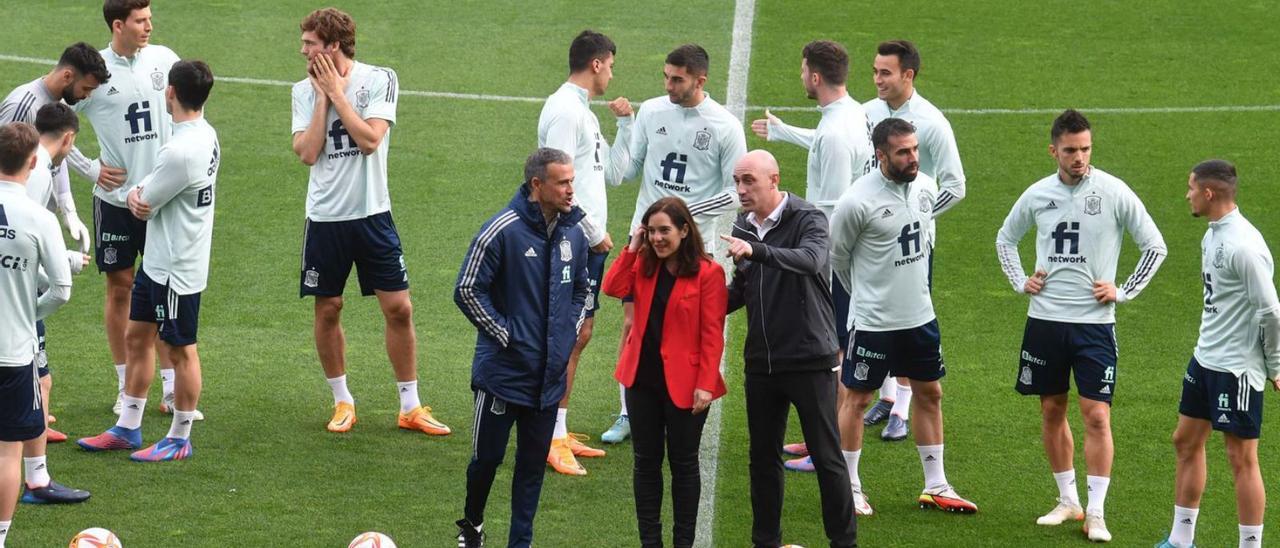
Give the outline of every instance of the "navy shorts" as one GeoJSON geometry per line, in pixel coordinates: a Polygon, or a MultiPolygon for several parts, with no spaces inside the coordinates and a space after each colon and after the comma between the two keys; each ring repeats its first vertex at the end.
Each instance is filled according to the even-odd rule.
{"type": "Polygon", "coordinates": [[[21,442],[39,437],[45,431],[45,422],[34,364],[20,367],[0,367],[0,442],[21,442]]]}
{"type": "Polygon", "coordinates": [[[137,257],[141,255],[145,247],[146,231],[146,222],[137,218],[126,208],[117,207],[94,196],[95,262],[100,272],[110,272],[133,268],[137,257]]]}
{"type": "Polygon", "coordinates": [[[855,329],[851,336],[851,341],[845,356],[842,371],[842,383],[851,389],[871,391],[879,388],[887,376],[901,377],[926,382],[939,380],[946,375],[942,354],[938,321],[935,319],[919,327],[894,331],[874,332],[855,329]]]}
{"type": "Polygon", "coordinates": [[[839,348],[843,349],[848,347],[850,332],[848,326],[848,316],[851,297],[847,290],[839,280],[837,276],[831,275],[831,289],[835,326],[839,348]]]}
{"type": "Polygon", "coordinates": [[[1213,429],[1244,439],[1259,439],[1263,417],[1263,390],[1252,390],[1245,375],[1238,377],[1230,373],[1206,369],[1193,357],[1190,361],[1184,377],[1179,413],[1185,416],[1209,421],[1213,429]]]}
{"type": "Polygon", "coordinates": [[[34,361],[37,367],[39,378],[47,377],[50,373],[46,349],[46,329],[43,320],[37,320],[36,325],[38,344],[38,351],[34,361]]]}
{"type": "Polygon", "coordinates": [[[1080,324],[1027,318],[1019,361],[1019,369],[1015,389],[1022,395],[1056,395],[1068,393],[1070,386],[1070,377],[1074,374],[1077,391],[1081,397],[1096,401],[1111,403],[1115,387],[1118,353],[1114,324],[1080,324]]]}
{"type": "Polygon", "coordinates": [[[167,284],[161,285],[153,281],[145,272],[143,268],[139,268],[136,274],[131,296],[131,305],[129,319],[133,321],[154,323],[158,325],[160,339],[171,346],[184,346],[197,344],[198,322],[201,294],[179,295],[167,284]]]}
{"type": "Polygon", "coordinates": [[[376,291],[399,291],[409,289],[408,277],[399,236],[390,212],[383,212],[369,217],[347,221],[329,222],[306,221],[299,297],[312,296],[332,297],[342,295],[351,270],[355,266],[362,296],[372,296],[376,291]]]}
{"type": "Polygon", "coordinates": [[[605,272],[605,264],[609,254],[608,252],[602,253],[597,253],[593,251],[588,251],[587,257],[588,279],[590,288],[590,292],[584,307],[584,317],[589,318],[593,318],[596,311],[599,307],[599,296],[603,279],[605,272]]]}

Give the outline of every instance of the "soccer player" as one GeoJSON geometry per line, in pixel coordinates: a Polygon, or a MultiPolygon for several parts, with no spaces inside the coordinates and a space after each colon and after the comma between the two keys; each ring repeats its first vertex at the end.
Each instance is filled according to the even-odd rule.
{"type": "Polygon", "coordinates": [[[1236,166],[1222,160],[1207,160],[1195,166],[1190,173],[1186,196],[1193,216],[1206,218],[1210,224],[1201,242],[1203,308],[1197,344],[1183,380],[1178,422],[1172,438],[1177,453],[1174,518],[1171,533],[1158,547],[1193,547],[1195,526],[1206,481],[1206,444],[1213,429],[1222,432],[1234,477],[1239,525],[1239,548],[1261,548],[1266,498],[1257,452],[1263,417],[1263,392],[1268,384],[1280,392],[1280,302],[1273,282],[1274,260],[1262,235],[1240,212],[1236,200],[1238,186],[1236,166]]]}
{"type": "Polygon", "coordinates": [[[629,160],[627,143],[630,138],[630,127],[633,120],[630,103],[624,96],[608,103],[617,120],[616,146],[611,147],[601,132],[599,121],[590,108],[590,99],[604,94],[613,74],[616,46],[606,35],[585,29],[573,40],[569,49],[569,78],[545,103],[539,118],[538,131],[539,146],[560,149],[573,157],[576,178],[574,182],[576,203],[586,214],[581,224],[591,246],[588,256],[589,274],[592,293],[586,304],[586,316],[569,360],[565,394],[559,406],[548,463],[559,473],[579,476],[587,473],[575,457],[604,457],[605,451],[585,445],[576,434],[570,436],[566,423],[569,399],[581,354],[591,339],[605,262],[614,243],[607,231],[607,207],[606,184],[617,185],[629,160]]]}
{"type": "Polygon", "coordinates": [[[400,239],[391,214],[387,178],[387,161],[391,127],[395,124],[399,82],[393,69],[355,62],[355,23],[349,15],[331,7],[310,12],[301,22],[301,53],[307,60],[307,78],[295,84],[292,93],[293,151],[310,167],[300,296],[314,296],[314,336],[319,359],[334,399],[334,412],[326,428],[332,432],[348,432],[356,422],[355,401],[346,384],[345,339],[341,324],[342,294],[354,263],[362,296],[376,295],[385,320],[387,354],[394,370],[400,403],[399,428],[446,436],[451,430],[432,416],[431,408],[421,405],[418,391],[416,346],[408,279],[400,239]]]}
{"type": "Polygon", "coordinates": [[[207,284],[218,168],[221,160],[217,132],[204,120],[203,109],[215,80],[207,64],[200,61],[179,61],[167,73],[166,108],[174,121],[173,136],[160,150],[155,169],[130,191],[127,200],[132,215],[147,221],[146,258],[135,280],[126,339],[129,358],[124,410],[115,426],[98,436],[78,440],[80,446],[91,451],[140,448],[142,414],[153,377],[154,348],[157,334],[176,374],[174,411],[169,434],[154,445],[133,453],[130,459],[142,462],[182,460],[193,455],[190,433],[201,388],[201,366],[196,346],[201,295],[207,284]]]}
{"type": "MultiPolygon", "coordinates": [[[[921,69],[920,53],[912,42],[904,40],[893,40],[879,43],[873,65],[873,78],[878,97],[863,104],[872,125],[889,117],[908,120],[916,129],[920,148],[919,156],[920,171],[934,179],[940,188],[932,211],[935,218],[953,207],[965,197],[965,176],[951,126],[940,110],[918,93],[913,84],[921,69]]],[[[880,391],[880,399],[864,418],[864,424],[871,425],[888,420],[881,438],[892,442],[908,437],[912,384],[903,379],[887,379],[880,391]]],[[[842,432],[850,431],[847,423],[842,432]]],[[[857,419],[846,418],[846,422],[857,419]]]]}
{"type": "MultiPolygon", "coordinates": [[[[829,219],[840,196],[855,179],[869,172],[874,166],[875,156],[870,140],[871,127],[861,104],[849,97],[846,86],[849,69],[848,53],[842,44],[818,39],[802,48],[801,73],[802,83],[808,97],[818,102],[821,118],[815,130],[790,126],[766,112],[766,118],[753,121],[752,130],[765,140],[795,143],[808,148],[806,200],[816,206],[829,219]]],[[[849,333],[847,320],[850,301],[848,289],[832,276],[831,289],[838,348],[837,365],[842,358],[842,351],[847,346],[849,333]]],[[[803,457],[785,462],[786,468],[802,471],[815,471],[806,444],[786,445],[783,451],[803,457]]]]}
{"type": "Polygon", "coordinates": [[[1015,387],[1020,394],[1040,396],[1043,444],[1059,491],[1056,507],[1036,521],[1043,526],[1084,519],[1084,531],[1091,541],[1106,542],[1112,539],[1104,520],[1104,504],[1110,481],[1113,453],[1109,411],[1114,393],[1118,358],[1115,331],[1115,305],[1133,300],[1153,278],[1167,254],[1165,242],[1140,199],[1123,181],[1091,165],[1092,137],[1089,122],[1081,113],[1068,109],[1053,121],[1049,151],[1057,164],[1057,171],[1030,186],[1015,203],[997,236],[996,249],[1001,265],[1015,292],[1031,295],[1015,387]],[[1087,515],[1079,503],[1074,467],[1074,445],[1067,415],[1070,377],[1074,375],[1085,432],[1088,497],[1087,515]],[[1134,271],[1119,288],[1114,282],[1119,254],[1126,229],[1143,252],[1134,271]],[[1028,279],[1019,258],[1018,244],[1032,227],[1036,235],[1036,272],[1028,279]]]}
{"type": "Polygon", "coordinates": [[[38,133],[28,124],[19,122],[0,125],[0,311],[0,379],[0,546],[4,545],[12,526],[21,482],[23,441],[38,438],[45,429],[45,420],[37,376],[36,354],[38,343],[35,323],[51,314],[69,300],[72,283],[61,232],[56,217],[27,196],[24,187],[30,173],[37,163],[38,133]],[[48,290],[37,297],[40,268],[48,278],[48,290]]]}
{"type": "Polygon", "coordinates": [[[457,522],[459,548],[483,547],[484,510],[498,468],[503,461],[513,425],[517,430],[508,547],[529,547],[533,537],[533,522],[540,496],[558,405],[565,392],[567,364],[590,290],[587,278],[587,240],[579,225],[584,213],[574,205],[574,170],[571,156],[559,149],[540,147],[525,160],[523,182],[507,206],[484,224],[472,242],[459,271],[453,300],[477,330],[476,350],[472,366],[471,385],[476,397],[471,459],[467,471],[464,517],[457,522]]]}
{"type": "MultiPolygon", "coordinates": [[[[925,478],[925,487],[918,499],[921,507],[966,513],[976,512],[978,507],[958,495],[945,476],[940,379],[945,375],[939,328],[931,300],[929,254],[932,244],[934,213],[939,191],[933,177],[920,172],[915,128],[908,121],[889,117],[874,128],[872,138],[880,168],[858,179],[839,200],[832,218],[831,247],[832,269],[853,294],[855,328],[842,368],[842,381],[849,391],[845,398],[857,418],[867,407],[887,374],[907,378],[912,385],[917,423],[914,435],[925,478]]],[[[863,425],[854,419],[852,435],[842,435],[841,442],[857,506],[869,505],[857,472],[861,454],[863,425]]]]}
{"type": "MultiPolygon", "coordinates": [[[[37,162],[28,177],[26,185],[27,195],[38,205],[48,208],[54,204],[54,169],[58,168],[73,148],[79,127],[79,119],[70,107],[59,102],[52,102],[40,107],[34,119],[40,142],[36,149],[37,162]]],[[[88,500],[90,492],[69,488],[51,479],[47,462],[46,443],[66,441],[66,436],[47,427],[37,438],[23,442],[23,459],[25,482],[21,501],[30,504],[61,503],[76,503],[88,500]]],[[[38,369],[41,395],[46,423],[48,419],[48,405],[52,382],[45,344],[45,326],[42,319],[35,323],[39,346],[35,360],[38,369]]],[[[65,254],[70,273],[79,274],[88,261],[88,256],[79,250],[67,250],[65,254]]]]}
{"type": "MultiPolygon", "coordinates": [[[[99,52],[111,74],[110,81],[73,106],[77,111],[86,116],[96,133],[101,155],[99,160],[82,162],[72,156],[69,166],[88,179],[99,182],[94,189],[95,259],[98,269],[106,275],[104,327],[117,374],[118,390],[113,412],[119,416],[123,404],[126,364],[125,332],[128,321],[135,262],[145,246],[145,223],[131,215],[126,203],[127,194],[141,179],[154,170],[160,148],[170,139],[172,119],[163,109],[168,69],[180,59],[171,49],[149,43],[152,30],[150,0],[104,0],[104,19],[112,34],[111,44],[99,52]]],[[[161,400],[161,411],[171,412],[172,368],[161,353],[161,373],[167,398],[161,400]]]]}
{"type": "MultiPolygon", "coordinates": [[[[642,175],[630,232],[641,224],[641,218],[651,204],[662,197],[675,196],[685,200],[704,239],[704,250],[718,258],[720,217],[735,210],[738,205],[733,179],[733,167],[746,152],[745,135],[741,121],[703,91],[709,68],[709,56],[703,47],[687,43],[670,52],[666,58],[663,71],[667,94],[644,101],[638,111],[629,146],[631,157],[624,179],[642,175]]],[[[620,417],[601,439],[616,444],[629,435],[624,390],[620,417]]],[[[632,304],[624,300],[623,342],[629,332],[634,312],[632,304]]]]}

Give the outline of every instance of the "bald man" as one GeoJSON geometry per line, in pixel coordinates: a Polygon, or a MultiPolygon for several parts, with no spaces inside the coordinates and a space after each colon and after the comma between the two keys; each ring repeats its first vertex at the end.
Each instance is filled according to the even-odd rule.
{"type": "Polygon", "coordinates": [[[729,313],[746,306],[749,327],[744,349],[747,420],[750,437],[750,473],[753,516],[752,541],[755,547],[778,547],[782,545],[780,520],[783,500],[784,466],[778,449],[782,443],[790,407],[794,405],[818,476],[825,531],[832,547],[856,546],[856,518],[847,468],[840,450],[836,414],[837,380],[834,372],[838,350],[831,303],[827,217],[812,204],[779,189],[779,167],[769,152],[754,150],[742,157],[734,167],[733,180],[743,209],[725,240],[736,267],[729,291],[729,313]]]}

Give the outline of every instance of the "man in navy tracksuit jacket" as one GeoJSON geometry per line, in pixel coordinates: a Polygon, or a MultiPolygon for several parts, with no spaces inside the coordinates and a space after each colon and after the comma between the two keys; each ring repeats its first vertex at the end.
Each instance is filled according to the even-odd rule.
{"type": "Polygon", "coordinates": [[[584,213],[572,203],[573,160],[557,149],[539,148],[525,162],[525,182],[506,207],[482,226],[463,262],[456,285],[455,303],[478,330],[472,373],[472,387],[475,392],[472,457],[467,470],[467,493],[463,520],[459,520],[459,547],[481,546],[485,506],[497,469],[502,462],[512,426],[517,426],[517,444],[511,500],[512,510],[508,547],[529,547],[559,400],[565,392],[566,368],[589,291],[587,272],[587,240],[578,224],[584,213]]]}

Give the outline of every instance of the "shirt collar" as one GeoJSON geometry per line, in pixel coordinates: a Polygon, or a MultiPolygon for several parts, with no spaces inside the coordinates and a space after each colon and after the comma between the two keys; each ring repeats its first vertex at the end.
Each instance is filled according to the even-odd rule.
{"type": "Polygon", "coordinates": [[[173,132],[176,133],[185,129],[197,126],[204,122],[204,117],[203,114],[194,119],[183,122],[173,124],[173,132]]]}
{"type": "Polygon", "coordinates": [[[749,220],[752,224],[758,227],[763,227],[767,222],[770,227],[775,226],[779,223],[784,209],[788,201],[789,193],[783,191],[782,198],[779,203],[771,213],[764,220],[759,220],[754,212],[750,213],[749,220]]]}
{"type": "Polygon", "coordinates": [[[821,106],[817,109],[821,112],[826,113],[848,105],[848,104],[853,102],[852,98],[847,93],[846,95],[832,102],[825,106],[821,106]]]}
{"type": "Polygon", "coordinates": [[[1228,224],[1235,219],[1241,216],[1238,206],[1237,207],[1217,221],[1211,221],[1209,224],[1210,228],[1216,230],[1228,224]]]}
{"type": "Polygon", "coordinates": [[[51,91],[45,82],[43,77],[37,79],[35,87],[43,93],[47,99],[51,101],[55,101],[58,99],[51,91]]]}
{"type": "Polygon", "coordinates": [[[25,195],[25,184],[6,179],[0,178],[0,192],[21,193],[25,195]]]}
{"type": "Polygon", "coordinates": [[[561,89],[569,89],[585,104],[589,104],[589,97],[588,90],[571,82],[565,82],[561,87],[561,89]]]}
{"type": "MultiPolygon", "coordinates": [[[[918,92],[913,88],[911,95],[898,109],[889,108],[892,117],[900,117],[901,113],[911,112],[911,105],[913,100],[918,97],[918,92]]],[[[886,100],[886,108],[888,104],[886,100]]]]}

